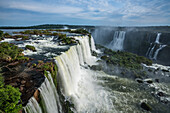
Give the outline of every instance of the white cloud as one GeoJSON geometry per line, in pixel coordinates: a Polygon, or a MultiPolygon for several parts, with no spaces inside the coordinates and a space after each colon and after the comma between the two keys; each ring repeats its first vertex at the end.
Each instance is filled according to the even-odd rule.
{"type": "Polygon", "coordinates": [[[49,4],[34,2],[22,2],[16,1],[12,1],[10,2],[5,2],[2,7],[4,7],[16,9],[26,10],[31,11],[43,13],[54,13],[58,14],[73,13],[79,13],[83,10],[79,7],[73,7],[65,5],[57,5],[49,4]]]}
{"type": "Polygon", "coordinates": [[[26,11],[38,12],[43,13],[40,15],[46,15],[50,14],[55,15],[61,15],[61,17],[65,17],[68,19],[74,19],[79,20],[78,19],[90,21],[97,21],[102,24],[110,23],[115,24],[136,24],[141,23],[139,24],[145,23],[143,24],[156,23],[160,23],[162,22],[169,23],[168,20],[170,20],[170,6],[170,2],[166,2],[166,0],[149,0],[151,1],[145,0],[114,0],[47,0],[41,0],[41,2],[38,2],[34,0],[29,0],[31,1],[25,0],[0,0],[0,7],[3,7],[13,9],[28,10],[26,11]]]}

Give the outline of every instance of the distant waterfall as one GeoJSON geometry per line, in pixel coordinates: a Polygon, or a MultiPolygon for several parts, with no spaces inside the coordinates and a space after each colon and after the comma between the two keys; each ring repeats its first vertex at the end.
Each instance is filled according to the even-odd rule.
{"type": "Polygon", "coordinates": [[[42,113],[43,110],[46,113],[62,113],[62,108],[60,104],[58,93],[57,94],[56,88],[53,82],[53,80],[50,73],[48,75],[48,80],[46,77],[44,83],[41,85],[39,89],[42,102],[42,105],[44,106],[40,106],[37,101],[36,101],[34,97],[31,98],[28,103],[24,109],[26,113],[42,113]]]}
{"type": "Polygon", "coordinates": [[[154,43],[151,43],[149,48],[146,54],[146,56],[147,56],[151,59],[157,60],[157,55],[158,55],[160,50],[161,50],[165,47],[167,46],[165,45],[161,45],[159,41],[160,39],[161,33],[157,33],[157,36],[154,43]],[[156,46],[160,45],[159,46],[159,47],[156,46]],[[156,49],[156,47],[157,47],[157,48],[156,49]]]}
{"type": "Polygon", "coordinates": [[[97,83],[97,76],[101,75],[99,74],[98,74],[91,70],[87,69],[86,63],[89,65],[94,64],[96,59],[95,57],[91,56],[91,54],[88,37],[81,37],[83,38],[78,37],[77,40],[79,40],[80,44],[70,47],[70,49],[66,52],[65,52],[61,55],[55,58],[56,59],[56,63],[58,67],[59,75],[61,79],[63,90],[62,90],[67,98],[68,98],[74,103],[76,111],[79,113],[90,113],[101,112],[99,113],[106,112],[113,112],[113,105],[112,100],[109,99],[109,92],[105,91],[104,88],[97,83]]]}
{"type": "Polygon", "coordinates": [[[153,59],[156,60],[157,60],[157,56],[160,50],[164,48],[165,47],[167,46],[165,45],[160,45],[159,47],[155,52],[153,59]]]}
{"type": "Polygon", "coordinates": [[[123,50],[123,46],[126,32],[124,31],[116,31],[113,37],[113,39],[108,46],[108,48],[109,48],[113,50],[123,50]]]}
{"type": "Polygon", "coordinates": [[[159,41],[161,34],[162,33],[158,33],[156,38],[155,43],[159,43],[157,44],[161,43],[159,41]]]}
{"type": "Polygon", "coordinates": [[[96,51],[95,43],[93,37],[89,38],[91,39],[91,47],[92,51],[96,51]]]}

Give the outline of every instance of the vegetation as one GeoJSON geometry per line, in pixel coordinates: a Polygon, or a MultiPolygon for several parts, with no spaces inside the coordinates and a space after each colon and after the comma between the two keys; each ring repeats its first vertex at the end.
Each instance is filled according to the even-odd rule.
{"type": "Polygon", "coordinates": [[[20,99],[21,93],[20,93],[18,88],[15,88],[9,85],[6,85],[4,84],[2,75],[0,73],[0,113],[18,113],[21,108],[22,110],[22,105],[20,101],[22,100],[20,99]]]}
{"type": "Polygon", "coordinates": [[[30,50],[34,52],[36,52],[36,51],[35,47],[30,45],[26,45],[25,48],[30,50]]]}
{"type": "Polygon", "coordinates": [[[5,33],[3,35],[4,38],[11,38],[13,36],[9,35],[11,34],[5,33]]]}
{"type": "Polygon", "coordinates": [[[23,49],[18,48],[16,45],[8,43],[9,42],[2,42],[0,45],[0,61],[2,62],[3,61],[7,62],[18,61],[27,61],[30,59],[28,57],[24,57],[23,52],[22,54],[23,49]]]}
{"type": "Polygon", "coordinates": [[[81,29],[72,30],[71,33],[75,33],[82,34],[86,35],[90,33],[84,29],[81,28],[81,29]]]}
{"type": "Polygon", "coordinates": [[[67,45],[71,44],[75,44],[76,42],[74,38],[68,37],[67,38],[66,34],[59,34],[58,37],[59,40],[63,43],[67,45]]]}
{"type": "Polygon", "coordinates": [[[44,63],[44,62],[40,60],[39,59],[38,64],[33,63],[35,64],[31,65],[35,68],[39,69],[43,71],[45,76],[48,78],[48,72],[47,72],[48,70],[51,74],[54,81],[55,86],[57,86],[57,73],[58,69],[56,64],[52,62],[48,62],[44,63]]]}
{"type": "Polygon", "coordinates": [[[3,31],[0,30],[0,41],[3,40],[3,31]]]}
{"type": "Polygon", "coordinates": [[[139,56],[135,54],[127,52],[119,51],[116,52],[109,49],[105,48],[104,53],[108,55],[109,56],[102,56],[101,59],[105,60],[107,63],[117,65],[123,67],[125,67],[131,69],[142,69],[141,63],[148,64],[146,65],[151,65],[152,63],[152,61],[142,56],[139,56]]]}
{"type": "Polygon", "coordinates": [[[152,65],[152,61],[142,56],[139,56],[135,54],[127,52],[121,51],[116,51],[118,52],[113,51],[110,49],[104,47],[100,45],[97,45],[98,48],[104,48],[104,53],[105,55],[100,58],[106,61],[106,63],[116,65],[127,68],[132,69],[142,69],[141,63],[147,64],[148,65],[152,65]]]}
{"type": "Polygon", "coordinates": [[[75,25],[63,25],[59,24],[61,25],[57,24],[46,24],[42,25],[30,26],[24,26],[26,27],[21,26],[19,27],[15,26],[17,27],[13,26],[13,27],[8,26],[0,27],[0,29],[60,29],[64,27],[67,27],[71,29],[74,29],[82,27],[85,28],[94,28],[94,26],[89,26],[75,25]]]}
{"type": "Polygon", "coordinates": [[[16,39],[21,38],[21,40],[28,40],[30,38],[28,36],[22,35],[15,35],[13,36],[7,33],[4,33],[2,36],[2,37],[7,38],[11,38],[16,39]]]}

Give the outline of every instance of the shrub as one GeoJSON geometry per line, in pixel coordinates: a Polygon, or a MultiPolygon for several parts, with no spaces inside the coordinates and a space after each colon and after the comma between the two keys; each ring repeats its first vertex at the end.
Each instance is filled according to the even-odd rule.
{"type": "Polygon", "coordinates": [[[5,33],[4,32],[3,37],[7,38],[11,38],[13,36],[9,35],[11,34],[5,33]]]}
{"type": "Polygon", "coordinates": [[[84,34],[84,35],[89,34],[89,32],[81,28],[81,29],[72,30],[71,33],[73,33],[84,34]]]}
{"type": "Polygon", "coordinates": [[[20,98],[21,94],[22,93],[20,93],[18,88],[15,88],[9,85],[4,85],[3,78],[0,74],[0,112],[5,113],[18,113],[21,108],[22,110],[22,104],[18,102],[22,101],[21,100],[20,98]]]}
{"type": "Polygon", "coordinates": [[[22,53],[23,49],[18,48],[16,45],[8,43],[9,42],[2,42],[0,45],[0,61],[10,62],[13,61],[19,60],[20,61],[23,59],[30,59],[26,57],[24,57],[22,53]],[[22,59],[21,58],[22,55],[22,59]]]}
{"type": "Polygon", "coordinates": [[[4,38],[2,37],[3,35],[3,31],[0,30],[0,41],[4,38]]]}
{"type": "Polygon", "coordinates": [[[33,51],[33,52],[37,52],[36,51],[35,47],[30,45],[26,45],[25,48],[33,51]]]}
{"type": "Polygon", "coordinates": [[[107,63],[117,65],[123,67],[125,67],[131,69],[142,69],[141,63],[147,64],[148,65],[152,65],[152,61],[142,56],[139,56],[135,54],[127,52],[119,51],[116,52],[111,50],[111,49],[104,48],[104,52],[105,56],[102,56],[101,59],[105,60],[107,63]],[[109,56],[106,56],[107,55],[109,56]]]}

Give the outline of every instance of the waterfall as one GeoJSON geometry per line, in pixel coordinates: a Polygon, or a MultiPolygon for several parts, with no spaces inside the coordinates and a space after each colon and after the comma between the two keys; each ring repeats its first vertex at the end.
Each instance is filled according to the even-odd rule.
{"type": "Polygon", "coordinates": [[[96,49],[94,40],[92,36],[91,37],[91,47],[92,51],[98,51],[96,49]]]}
{"type": "Polygon", "coordinates": [[[26,113],[41,113],[42,111],[42,110],[46,113],[62,113],[62,108],[60,104],[59,98],[55,85],[54,86],[53,80],[50,73],[48,73],[48,75],[44,82],[40,87],[40,89],[39,87],[40,95],[42,102],[42,106],[40,106],[36,100],[35,100],[33,96],[29,101],[29,102],[24,109],[26,113]]]}
{"type": "Polygon", "coordinates": [[[165,45],[160,45],[158,49],[156,51],[154,55],[153,59],[157,60],[157,56],[160,50],[164,48],[165,47],[167,46],[165,45]]]}
{"type": "Polygon", "coordinates": [[[157,36],[154,43],[155,44],[151,43],[149,48],[146,54],[146,56],[147,56],[151,59],[157,60],[157,56],[160,50],[164,48],[165,47],[167,46],[165,45],[161,45],[159,41],[160,39],[161,33],[157,33],[157,36]],[[157,45],[160,44],[158,50],[157,48],[155,52],[154,52],[156,45],[157,45]]]}
{"type": "Polygon", "coordinates": [[[149,58],[152,59],[152,57],[154,50],[156,46],[155,44],[151,49],[149,53],[149,58]]]}
{"type": "Polygon", "coordinates": [[[96,62],[91,62],[91,59],[95,60],[97,58],[92,57],[90,51],[89,41],[88,37],[78,37],[75,39],[79,40],[80,44],[70,47],[70,49],[66,52],[61,55],[56,57],[55,60],[58,67],[58,70],[59,74],[62,84],[62,90],[65,95],[65,97],[69,99],[74,103],[76,111],[79,113],[83,113],[87,112],[91,113],[98,112],[111,112],[113,105],[112,100],[109,99],[110,94],[103,88],[97,82],[97,77],[103,75],[103,73],[101,74],[91,70],[85,68],[89,68],[83,63],[81,62],[86,62],[89,66],[89,64],[93,64],[96,62]]]}
{"type": "Polygon", "coordinates": [[[161,34],[162,33],[158,33],[156,38],[155,43],[159,43],[157,44],[161,43],[159,41],[161,34]]]}
{"type": "Polygon", "coordinates": [[[123,50],[124,41],[126,32],[124,31],[116,31],[111,42],[109,43],[108,48],[112,49],[113,50],[123,50]]]}
{"type": "Polygon", "coordinates": [[[27,113],[42,113],[41,107],[40,107],[38,103],[34,97],[32,97],[29,101],[26,107],[24,107],[24,111],[27,113]]]}

